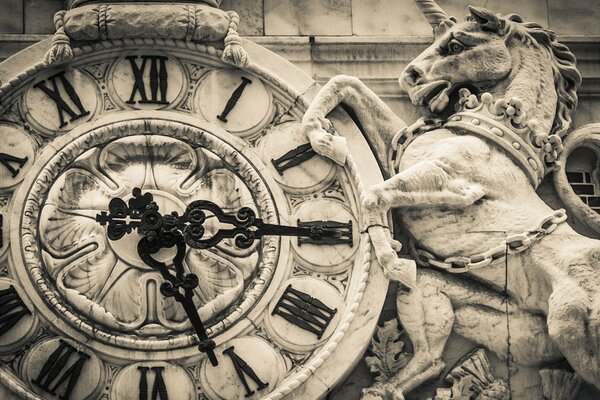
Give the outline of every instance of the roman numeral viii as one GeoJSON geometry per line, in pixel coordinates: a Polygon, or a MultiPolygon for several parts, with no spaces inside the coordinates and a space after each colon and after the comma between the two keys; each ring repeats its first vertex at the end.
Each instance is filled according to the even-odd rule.
{"type": "Polygon", "coordinates": [[[139,385],[139,400],[169,400],[168,394],[162,373],[165,367],[144,367],[142,366],[137,368],[141,373],[139,385]],[[154,381],[151,392],[148,391],[149,387],[147,377],[148,370],[151,370],[154,374],[154,381]]]}
{"type": "MultiPolygon", "coordinates": [[[[8,289],[0,290],[0,335],[3,335],[15,326],[22,318],[30,313],[19,296],[15,288],[11,285],[8,289]]],[[[0,216],[0,221],[2,220],[2,216],[0,216]]]]}
{"type": "Polygon", "coordinates": [[[62,400],[68,400],[80,376],[82,370],[85,363],[90,357],[86,354],[77,350],[66,342],[60,339],[58,348],[52,353],[42,367],[37,377],[32,382],[47,392],[56,395],[58,389],[66,384],[63,394],[57,396],[62,400]]]}
{"type": "Polygon", "coordinates": [[[145,55],[141,57],[141,64],[138,65],[138,56],[128,56],[126,58],[130,63],[134,77],[134,82],[131,94],[127,104],[136,104],[136,96],[139,92],[140,99],[137,103],[146,104],[170,104],[167,99],[168,75],[166,64],[168,57],[162,56],[147,56],[145,55]],[[144,73],[149,60],[150,65],[149,78],[149,85],[151,98],[147,99],[146,84],[144,80],[144,73]]]}
{"type": "Polygon", "coordinates": [[[257,386],[257,390],[261,390],[268,387],[268,383],[262,382],[253,369],[249,366],[247,362],[240,357],[234,350],[234,346],[231,346],[223,351],[223,354],[229,356],[232,362],[235,369],[236,373],[241,381],[246,391],[246,397],[252,396],[255,392],[251,390],[247,381],[246,375],[255,382],[257,386]]]}
{"type": "Polygon", "coordinates": [[[68,114],[71,122],[90,114],[90,112],[85,109],[77,93],[71,84],[65,76],[65,70],[55,75],[49,77],[47,81],[42,81],[34,85],[34,87],[40,89],[49,97],[53,100],[56,105],[60,122],[59,128],[62,128],[67,125],[64,114],[68,114]],[[58,82],[60,82],[64,91],[67,95],[71,102],[77,109],[76,113],[67,102],[62,98],[58,82]],[[50,82],[51,88],[46,85],[46,82],[50,82]]]}
{"type": "Polygon", "coordinates": [[[332,309],[319,300],[301,291],[294,289],[290,284],[284,292],[272,311],[272,315],[279,315],[287,321],[309,332],[314,333],[319,340],[324,333],[337,311],[337,309],[332,309]]]}

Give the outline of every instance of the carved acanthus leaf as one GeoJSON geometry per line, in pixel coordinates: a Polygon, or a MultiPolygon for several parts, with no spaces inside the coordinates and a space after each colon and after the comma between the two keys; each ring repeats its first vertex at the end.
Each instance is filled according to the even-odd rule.
{"type": "Polygon", "coordinates": [[[403,351],[405,343],[400,339],[402,332],[398,327],[398,322],[395,318],[385,322],[383,326],[377,328],[371,342],[370,350],[374,355],[365,357],[365,361],[374,377],[375,382],[383,382],[388,380],[407,364],[412,356],[412,354],[403,351]]]}

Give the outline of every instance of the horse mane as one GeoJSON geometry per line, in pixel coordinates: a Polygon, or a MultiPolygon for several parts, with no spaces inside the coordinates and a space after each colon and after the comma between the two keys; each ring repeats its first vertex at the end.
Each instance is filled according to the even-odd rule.
{"type": "Polygon", "coordinates": [[[544,28],[538,23],[524,21],[519,15],[512,14],[502,18],[506,22],[505,27],[507,40],[513,37],[519,38],[523,42],[546,50],[550,52],[554,77],[554,82],[558,97],[555,115],[550,134],[555,134],[561,137],[566,135],[570,127],[573,114],[578,104],[577,89],[581,84],[582,78],[576,67],[576,58],[567,46],[559,42],[555,33],[544,28]]]}

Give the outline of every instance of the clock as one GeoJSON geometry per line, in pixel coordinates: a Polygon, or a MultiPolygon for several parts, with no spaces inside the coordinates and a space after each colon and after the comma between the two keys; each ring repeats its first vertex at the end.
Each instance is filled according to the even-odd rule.
{"type": "Polygon", "coordinates": [[[345,113],[336,110],[330,116],[337,135],[347,138],[349,159],[341,166],[314,153],[299,122],[316,87],[308,77],[283,59],[251,42],[241,41],[252,62],[244,67],[222,62],[217,46],[172,40],[100,41],[75,48],[73,60],[58,66],[34,65],[48,44],[41,43],[3,63],[5,72],[34,63],[3,87],[0,108],[0,205],[2,228],[0,255],[0,381],[3,398],[84,399],[158,399],[321,398],[353,369],[370,341],[388,285],[373,257],[368,236],[361,228],[360,195],[363,187],[383,180],[364,137],[345,113]],[[172,243],[152,249],[152,259],[166,269],[164,273],[150,265],[138,246],[155,232],[132,223],[151,211],[163,218],[179,218],[173,227],[187,233],[184,251],[172,243]],[[163,289],[170,277],[195,276],[186,305],[163,289]],[[197,224],[184,231],[197,204],[211,204],[197,224]],[[234,225],[250,212],[258,224],[234,225]],[[248,229],[252,237],[240,240],[240,230],[248,229]],[[116,214],[117,204],[129,213],[116,214]],[[208,244],[201,240],[218,237],[208,244]],[[199,318],[201,331],[193,320],[199,318]]]}

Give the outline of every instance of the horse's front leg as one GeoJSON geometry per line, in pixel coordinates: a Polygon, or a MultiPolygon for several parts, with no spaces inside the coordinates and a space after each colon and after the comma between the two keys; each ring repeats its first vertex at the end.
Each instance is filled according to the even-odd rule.
{"type": "Polygon", "coordinates": [[[466,207],[485,195],[483,188],[479,185],[462,178],[454,177],[453,170],[440,160],[427,160],[416,164],[387,180],[368,189],[363,196],[362,203],[365,216],[365,223],[372,241],[377,259],[382,266],[388,278],[399,281],[409,288],[413,286],[416,275],[414,264],[407,260],[398,258],[389,238],[389,234],[382,224],[382,218],[390,208],[406,206],[441,205],[461,207],[466,207]]]}
{"type": "Polygon", "coordinates": [[[373,146],[378,159],[389,172],[390,168],[386,165],[391,142],[395,134],[406,125],[382,100],[361,81],[354,77],[339,75],[329,80],[321,89],[310,105],[304,116],[302,121],[307,136],[316,152],[331,159],[335,150],[333,144],[333,137],[328,131],[331,123],[325,118],[335,107],[342,103],[350,107],[353,111],[365,134],[373,146]]]}

